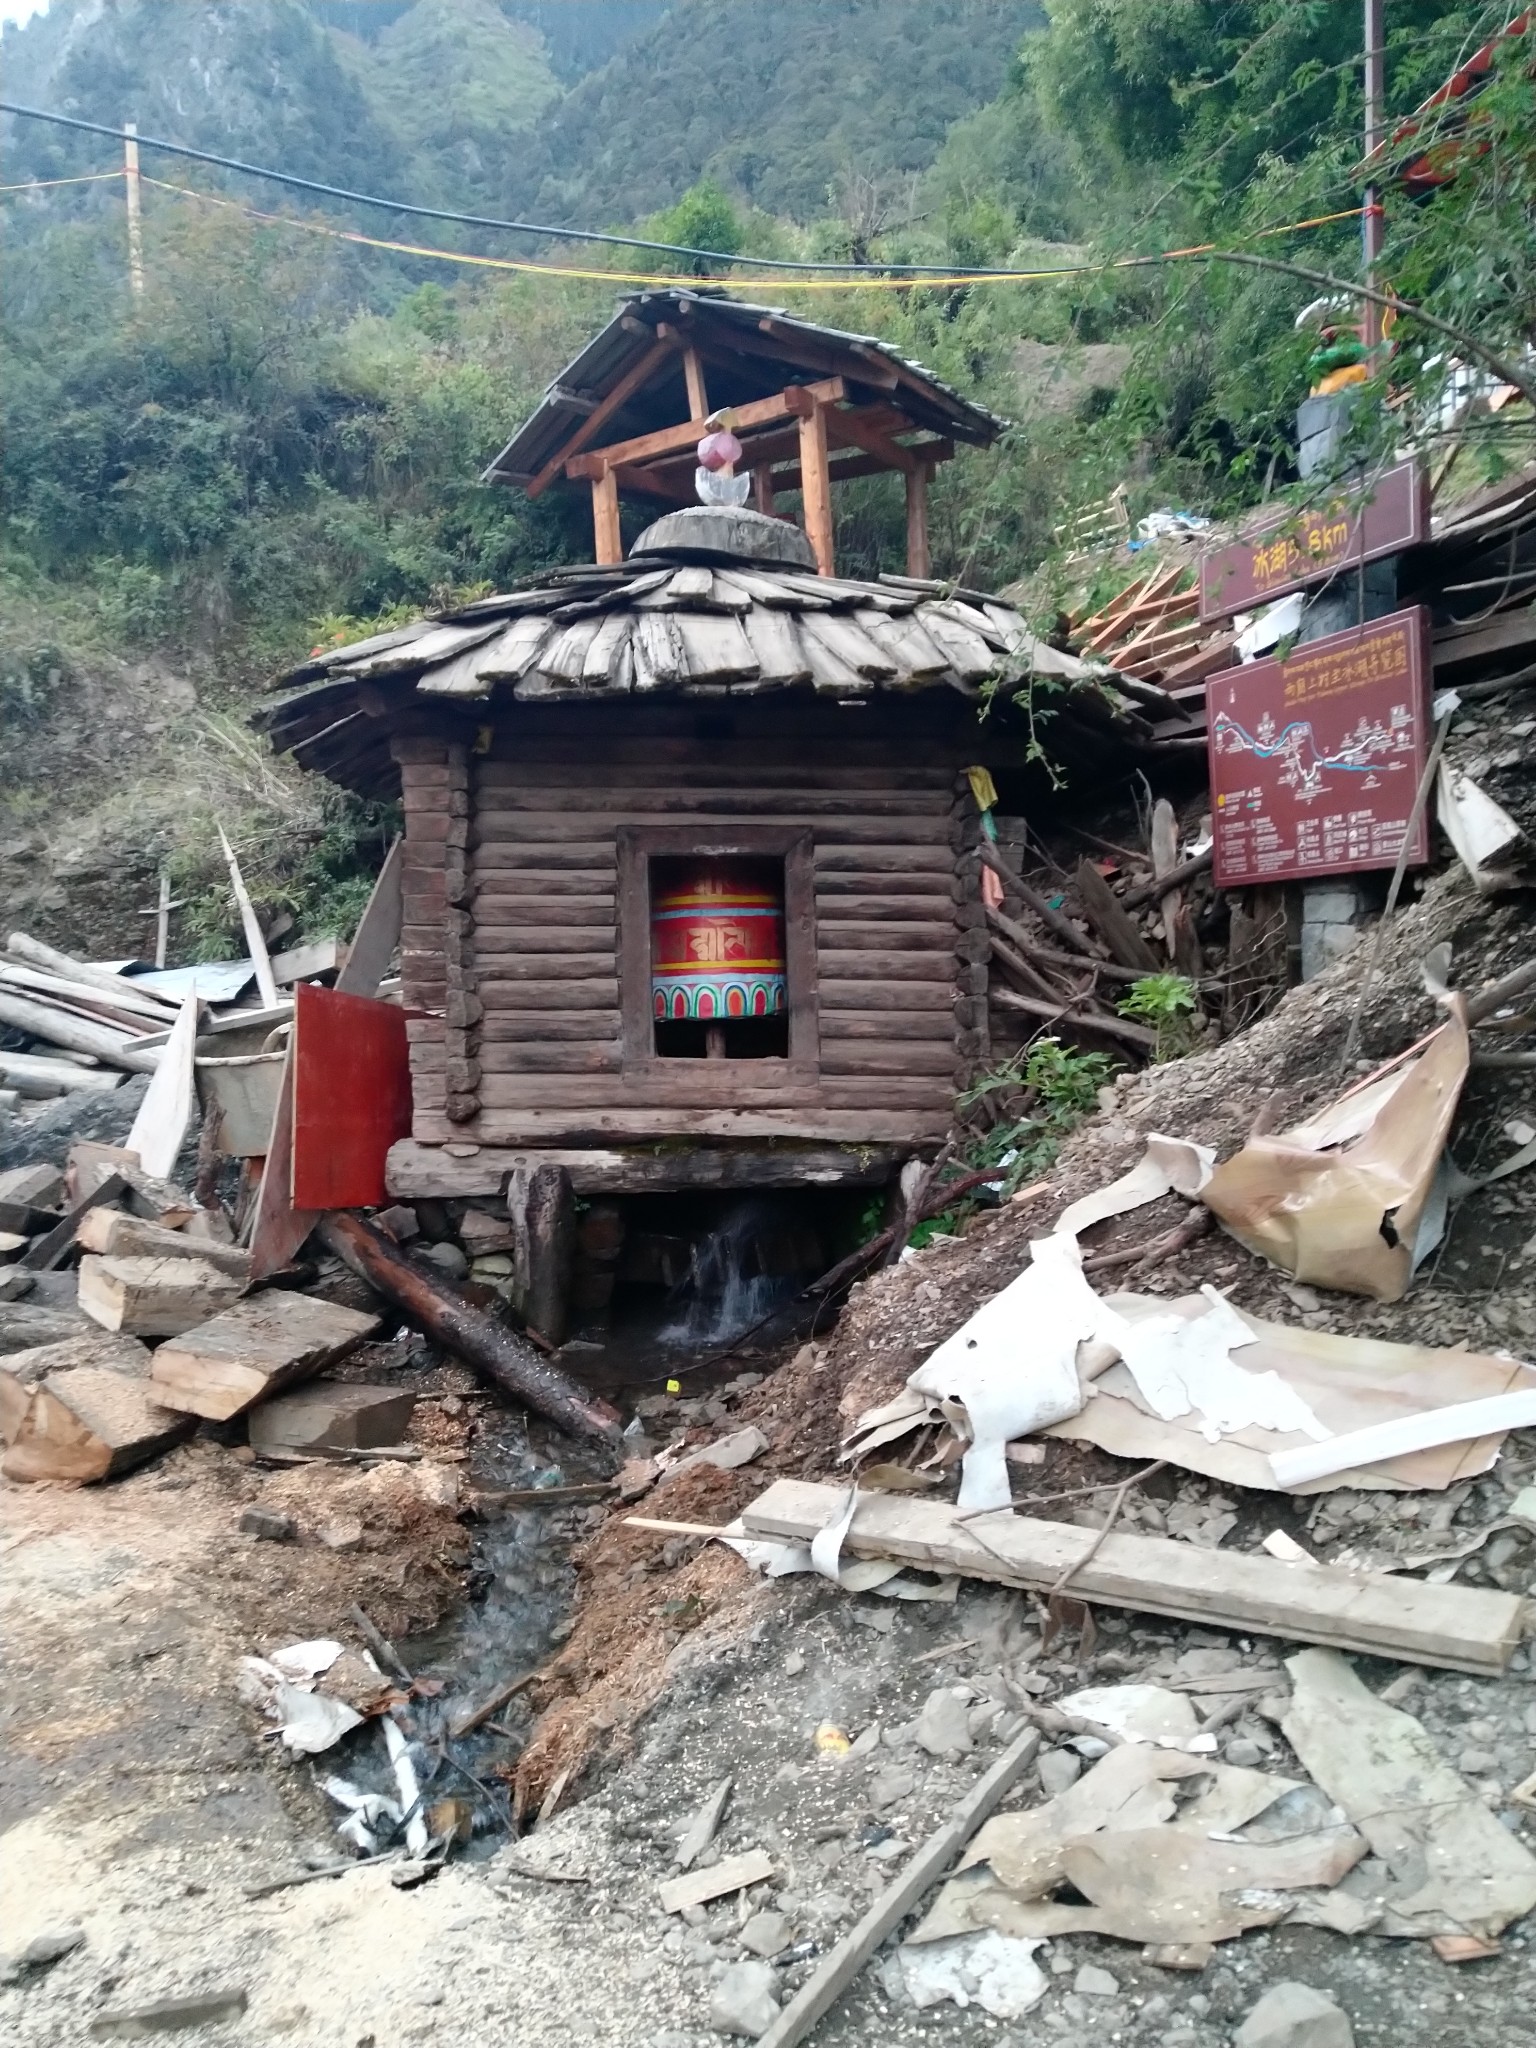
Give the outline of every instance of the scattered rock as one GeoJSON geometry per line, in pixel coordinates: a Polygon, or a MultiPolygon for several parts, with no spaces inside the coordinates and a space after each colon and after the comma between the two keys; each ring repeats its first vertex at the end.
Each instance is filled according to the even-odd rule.
{"type": "Polygon", "coordinates": [[[291,1515],[257,1507],[248,1507],[241,1513],[238,1526],[240,1531],[263,1540],[278,1542],[293,1541],[297,1535],[297,1522],[291,1515]]]}
{"type": "Polygon", "coordinates": [[[742,1944],[752,1955],[765,1959],[777,1954],[786,1946],[789,1932],[789,1921],[783,1913],[774,1911],[760,1911],[752,1916],[741,1929],[739,1937],[742,1944]]]}
{"type": "Polygon", "coordinates": [[[763,2034],[778,2016],[777,1979],[771,1967],[763,1961],[744,1961],[729,1966],[713,1989],[709,2009],[709,2024],[720,2032],[756,2039],[763,2034]]]}
{"type": "Polygon", "coordinates": [[[351,1516],[337,1516],[321,1525],[317,1532],[319,1542],[327,1548],[338,1551],[353,1550],[361,1547],[364,1531],[361,1519],[351,1516]]]}
{"type": "Polygon", "coordinates": [[[1234,2048],[1355,2048],[1350,2020],[1330,1996],[1298,1981],[1286,1981],[1274,1986],[1264,1994],[1234,2034],[1234,2048]]]}
{"type": "Polygon", "coordinates": [[[784,1672],[790,1676],[798,1676],[804,1671],[806,1661],[802,1652],[798,1650],[791,1650],[786,1656],[784,1662],[784,1672]]]}
{"type": "Polygon", "coordinates": [[[469,1270],[469,1261],[463,1250],[457,1245],[450,1242],[439,1242],[413,1247],[411,1257],[428,1261],[449,1277],[456,1279],[465,1277],[469,1270]]]}
{"type": "Polygon", "coordinates": [[[880,1771],[870,1783],[867,1795],[870,1805],[877,1811],[893,1806],[910,1797],[917,1789],[918,1781],[915,1773],[905,1767],[897,1766],[880,1771]]]}
{"type": "Polygon", "coordinates": [[[1495,1775],[1499,1769],[1499,1758],[1491,1751],[1470,1746],[1458,1754],[1456,1767],[1463,1775],[1474,1778],[1495,1775]]]}
{"type": "Polygon", "coordinates": [[[1037,1768],[1042,1792],[1049,1798],[1057,1797],[1077,1781],[1082,1769],[1082,1758],[1068,1748],[1045,1750],[1040,1755],[1037,1768]]]}
{"type": "Polygon", "coordinates": [[[149,2037],[157,2033],[216,2023],[243,2015],[247,2005],[247,1993],[242,1989],[207,1993],[157,2002],[146,2006],[102,2014],[91,2022],[88,2031],[94,2039],[128,2039],[149,2037]]]}
{"type": "Polygon", "coordinates": [[[19,1953],[0,1962],[0,1983],[13,1984],[31,1975],[41,1973],[80,1947],[85,1941],[84,1931],[76,1927],[46,1931],[34,1937],[19,1953]]]}
{"type": "Polygon", "coordinates": [[[938,1688],[928,1695],[917,1721],[915,1736],[918,1745],[932,1756],[943,1758],[969,1753],[972,1745],[969,1729],[968,1694],[964,1689],[938,1688]]]}
{"type": "Polygon", "coordinates": [[[1266,1759],[1266,1752],[1257,1742],[1244,1738],[1236,1738],[1227,1744],[1224,1753],[1226,1762],[1235,1767],[1252,1769],[1261,1767],[1266,1759]]]}
{"type": "Polygon", "coordinates": [[[1077,1972],[1073,1981],[1073,1991],[1081,1996],[1110,1998],[1118,1996],[1120,1989],[1119,1980],[1110,1972],[1092,1965],[1084,1965],[1077,1972]]]}

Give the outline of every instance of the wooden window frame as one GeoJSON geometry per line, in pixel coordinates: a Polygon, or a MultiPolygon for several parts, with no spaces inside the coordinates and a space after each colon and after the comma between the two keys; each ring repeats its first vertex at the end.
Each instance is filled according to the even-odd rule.
{"type": "Polygon", "coordinates": [[[617,949],[619,969],[623,1073],[626,1079],[666,1082],[706,1103],[731,1103],[743,1093],[742,1082],[749,1082],[754,1096],[775,1079],[798,1092],[821,1083],[814,880],[814,833],[800,826],[652,827],[623,826],[617,831],[617,949]],[[781,859],[784,865],[786,964],[789,1056],[719,1061],[667,1057],[656,1052],[652,1003],[651,860],[691,855],[707,858],[737,856],[781,859]]]}

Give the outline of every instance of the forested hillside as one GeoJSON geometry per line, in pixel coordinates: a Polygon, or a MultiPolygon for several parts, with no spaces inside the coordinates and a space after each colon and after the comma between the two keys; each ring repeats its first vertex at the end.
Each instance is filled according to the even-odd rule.
{"type": "MultiPolygon", "coordinates": [[[[1317,339],[1294,325],[1322,278],[1358,276],[1361,100],[1357,10],[1285,0],[1048,0],[1044,9],[994,0],[688,0],[563,8],[554,1],[365,0],[55,0],[49,14],[3,39],[8,96],[115,120],[318,177],[453,205],[507,204],[763,256],[1013,267],[1023,281],[802,291],[740,275],[731,286],[843,327],[884,335],[1017,423],[1000,449],[945,465],[933,497],[938,569],[995,587],[1032,571],[1048,606],[1061,524],[1123,483],[1134,519],[1163,504],[1220,514],[1292,482],[1295,410],[1317,339]],[[1159,257],[1212,243],[1241,261],[1159,257]]],[[[169,856],[191,897],[184,932],[220,944],[211,817],[238,819],[260,888],[304,919],[340,918],[362,864],[355,813],[264,761],[242,727],[252,692],[315,642],[491,586],[591,547],[586,506],[480,486],[483,465],[616,298],[605,272],[650,269],[656,257],[411,224],[434,247],[575,264],[585,281],[426,261],[311,232],[348,225],[391,239],[399,222],[326,208],[146,153],[145,170],[204,198],[146,187],[144,298],[129,296],[121,180],[9,195],[0,346],[5,462],[0,568],[0,896],[44,926],[88,892],[104,946],[169,856]]],[[[1388,189],[1386,276],[1453,330],[1523,361],[1536,301],[1529,58],[1501,62],[1461,175],[1419,202],[1388,189]]],[[[1392,0],[1388,105],[1411,109],[1505,16],[1500,6],[1392,0]]],[[[1444,383],[1445,332],[1401,321],[1389,381],[1362,388],[1356,431],[1388,443],[1444,383]]],[[[900,558],[900,493],[888,478],[842,491],[840,549],[851,568],[900,558]]],[[[112,144],[11,122],[6,183],[116,168],[112,144]]],[[[1493,421],[1465,457],[1492,474],[1510,455],[1493,421]]]]}

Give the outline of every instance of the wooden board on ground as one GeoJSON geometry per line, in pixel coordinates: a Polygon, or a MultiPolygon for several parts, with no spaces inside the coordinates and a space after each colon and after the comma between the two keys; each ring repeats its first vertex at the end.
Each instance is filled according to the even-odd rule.
{"type": "Polygon", "coordinates": [[[80,1263],[78,1300],[83,1311],[104,1328],[141,1336],[175,1336],[194,1328],[237,1301],[248,1283],[242,1278],[221,1272],[200,1257],[105,1257],[88,1253],[80,1263]]]}
{"type": "Polygon", "coordinates": [[[56,1208],[64,1198],[64,1177],[58,1168],[46,1163],[39,1163],[0,1171],[0,1199],[40,1209],[56,1208]]]}
{"type": "Polygon", "coordinates": [[[344,1356],[378,1329],[380,1318],[296,1293],[271,1290],[242,1302],[157,1349],[152,1366],[152,1385],[158,1399],[173,1407],[214,1420],[226,1420],[289,1384],[308,1377],[344,1356]]]}
{"type": "Polygon", "coordinates": [[[195,993],[186,996],[125,1142],[125,1149],[137,1153],[142,1170],[155,1178],[168,1179],[174,1168],[197,1102],[194,1069],[200,1005],[195,993]]]}
{"type": "Polygon", "coordinates": [[[0,1355],[0,1442],[9,1445],[17,1435],[35,1389],[52,1373],[83,1367],[106,1369],[139,1379],[147,1376],[151,1355],[147,1347],[134,1338],[92,1327],[78,1335],[0,1355]]]}
{"type": "MultiPolygon", "coordinates": [[[[977,1523],[959,1522],[951,1506],[873,1494],[861,1497],[843,1549],[852,1556],[886,1558],[1036,1591],[1048,1592],[1071,1570],[1068,1590],[1074,1599],[1189,1620],[1213,1628],[1253,1632],[1482,1674],[1503,1672],[1520,1638],[1525,1602],[1519,1595],[1278,1561],[1266,1555],[1206,1551],[1173,1539],[1114,1533],[1100,1540],[1092,1529],[997,1514],[977,1523]]],[[[743,1511],[747,1534],[806,1542],[835,1518],[843,1488],[782,1479],[743,1511]]]]}
{"type": "Polygon", "coordinates": [[[87,1483],[115,1476],[163,1452],[193,1432],[196,1419],[162,1408],[152,1398],[151,1382],[101,1367],[79,1367],[52,1374],[34,1391],[15,1439],[0,1462],[0,1471],[11,1480],[63,1480],[87,1483]]]}
{"type": "Polygon", "coordinates": [[[89,1332],[95,1327],[76,1307],[35,1300],[31,1296],[21,1300],[0,1302],[0,1358],[30,1348],[63,1341],[89,1332]]]}
{"type": "Polygon", "coordinates": [[[96,1207],[81,1218],[74,1239],[82,1251],[110,1257],[195,1258],[237,1279],[250,1279],[250,1252],[240,1247],[217,1243],[201,1236],[194,1238],[121,1211],[96,1207]]]}
{"type": "Polygon", "coordinates": [[[663,1912],[682,1913],[689,1907],[771,1879],[776,1871],[770,1856],[760,1850],[752,1850],[720,1861],[702,1870],[695,1870],[663,1883],[659,1888],[658,1896],[663,1912]]]}
{"type": "Polygon", "coordinates": [[[256,1450],[357,1450],[402,1444],[417,1399],[411,1390],[366,1384],[316,1381],[294,1392],[263,1402],[249,1414],[248,1439],[256,1450]]]}

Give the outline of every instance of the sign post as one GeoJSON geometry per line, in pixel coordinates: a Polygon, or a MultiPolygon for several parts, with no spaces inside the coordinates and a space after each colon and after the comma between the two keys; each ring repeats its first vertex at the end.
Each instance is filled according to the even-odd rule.
{"type": "MultiPolygon", "coordinates": [[[[1402,850],[1425,761],[1427,742],[1428,613],[1416,607],[1305,644],[1285,660],[1261,660],[1216,674],[1207,685],[1215,883],[1221,889],[1393,868],[1402,850]]],[[[1410,864],[1428,859],[1428,824],[1421,815],[1409,851],[1410,864]]]]}
{"type": "Polygon", "coordinates": [[[1326,580],[1344,570],[1397,553],[1422,541],[1428,529],[1427,493],[1418,466],[1410,460],[1390,468],[1363,489],[1343,490],[1319,506],[1270,518],[1232,544],[1206,553],[1200,564],[1199,617],[1204,623],[1255,607],[1308,584],[1326,580]]]}

